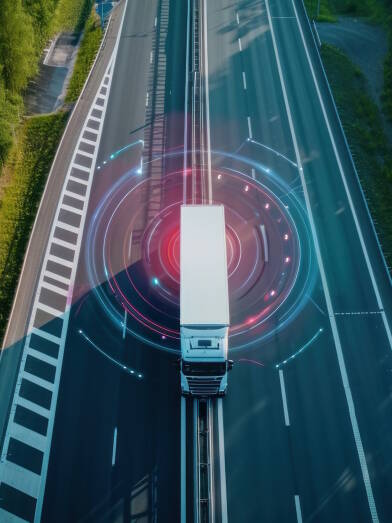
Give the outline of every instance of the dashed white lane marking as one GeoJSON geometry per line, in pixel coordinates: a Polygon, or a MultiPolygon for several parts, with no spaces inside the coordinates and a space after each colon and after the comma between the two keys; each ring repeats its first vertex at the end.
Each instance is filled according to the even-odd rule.
{"type": "Polygon", "coordinates": [[[251,172],[252,177],[255,181],[256,177],[256,173],[255,168],[253,168],[252,167],[251,172]]]}
{"type": "Polygon", "coordinates": [[[239,13],[237,11],[236,16],[237,25],[241,24],[240,23],[239,17],[239,13]]]}
{"type": "Polygon", "coordinates": [[[151,51],[150,54],[150,64],[152,64],[153,60],[153,51],[151,51]]]}
{"type": "Polygon", "coordinates": [[[245,72],[242,72],[243,86],[244,90],[247,90],[247,85],[246,76],[245,72]]]}
{"type": "Polygon", "coordinates": [[[303,522],[302,515],[301,507],[300,503],[300,499],[298,495],[295,495],[294,498],[296,511],[297,521],[298,523],[302,523],[303,522]]]}
{"type": "Polygon", "coordinates": [[[279,376],[280,384],[282,399],[284,416],[285,424],[286,426],[290,426],[289,416],[288,409],[286,393],[285,386],[283,370],[279,369],[279,376]]]}
{"type": "Polygon", "coordinates": [[[252,129],[251,120],[250,116],[247,117],[248,131],[248,135],[251,140],[253,138],[252,129]]]}
{"type": "Polygon", "coordinates": [[[241,38],[238,38],[238,40],[239,50],[242,51],[242,45],[241,38]]]}
{"type": "Polygon", "coordinates": [[[125,339],[126,335],[127,325],[127,310],[124,310],[123,328],[122,331],[122,339],[125,339]]]}
{"type": "Polygon", "coordinates": [[[147,91],[146,95],[145,106],[148,107],[149,101],[149,94],[147,91]]]}
{"type": "Polygon", "coordinates": [[[154,23],[154,27],[157,27],[157,17],[155,17],[154,23]]]}
{"type": "Polygon", "coordinates": [[[117,433],[118,431],[116,426],[114,429],[113,438],[112,457],[112,466],[114,466],[116,461],[117,440],[117,433]]]}

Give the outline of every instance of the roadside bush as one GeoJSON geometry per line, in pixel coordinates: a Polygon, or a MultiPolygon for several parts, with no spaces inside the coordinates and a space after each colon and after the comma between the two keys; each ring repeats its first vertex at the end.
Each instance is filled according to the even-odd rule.
{"type": "Polygon", "coordinates": [[[93,9],[86,23],[85,31],[82,40],[78,53],[72,76],[68,87],[66,99],[67,102],[72,102],[76,101],[82,89],[100,45],[102,37],[102,32],[100,24],[100,20],[93,9]]]}

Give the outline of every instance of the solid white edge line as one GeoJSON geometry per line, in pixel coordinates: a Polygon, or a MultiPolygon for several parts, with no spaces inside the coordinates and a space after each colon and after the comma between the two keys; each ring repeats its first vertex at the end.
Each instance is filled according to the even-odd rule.
{"type": "Polygon", "coordinates": [[[297,22],[303,44],[314,83],[322,110],[323,115],[334,152],[335,156],[350,208],[352,214],[359,239],[376,298],[378,307],[382,312],[382,317],[390,348],[392,351],[392,334],[385,312],[384,307],[374,273],[361,228],[348,185],[347,181],[331,128],[325,107],[315,73],[303,32],[301,24],[298,15],[294,0],[291,0],[294,9],[297,22]]]}
{"type": "Polygon", "coordinates": [[[183,203],[186,204],[187,184],[187,175],[186,171],[187,167],[188,141],[188,100],[189,78],[189,49],[190,27],[190,0],[188,0],[187,13],[187,27],[186,56],[185,79],[185,90],[184,113],[184,149],[183,172],[183,203]]]}
{"type": "Polygon", "coordinates": [[[303,522],[302,515],[301,507],[300,503],[300,499],[298,495],[295,495],[294,497],[295,505],[297,520],[298,523],[302,523],[303,522]]]}
{"type": "Polygon", "coordinates": [[[117,440],[117,427],[114,428],[113,438],[112,457],[112,468],[115,464],[116,460],[117,440]]]}
{"type": "Polygon", "coordinates": [[[181,472],[180,476],[181,486],[181,523],[186,523],[186,399],[181,395],[181,458],[181,472]]]}
{"type": "Polygon", "coordinates": [[[225,457],[224,434],[223,413],[223,409],[222,398],[218,398],[217,402],[218,412],[218,429],[219,451],[220,477],[220,486],[221,508],[221,523],[228,523],[227,500],[226,474],[225,463],[225,457]]]}
{"type": "Polygon", "coordinates": [[[199,472],[198,468],[199,462],[198,431],[199,431],[198,422],[199,415],[198,404],[198,399],[192,399],[193,407],[193,472],[193,491],[194,497],[193,501],[194,511],[194,521],[199,523],[199,472]]]}
{"type": "Polygon", "coordinates": [[[212,184],[211,161],[211,149],[210,126],[210,112],[209,89],[209,75],[208,52],[208,39],[207,35],[208,31],[207,22],[207,0],[204,0],[204,18],[203,31],[205,59],[204,62],[205,86],[206,98],[207,140],[207,157],[208,179],[208,203],[212,205],[212,184]]]}
{"type": "Polygon", "coordinates": [[[270,13],[269,0],[265,0],[266,9],[269,23],[274,51],[288,120],[297,162],[299,174],[301,179],[311,230],[314,245],[327,307],[329,319],[332,331],[340,371],[349,412],[350,419],[364,483],[371,515],[373,523],[378,523],[379,521],[376,508],[366,460],[352,396],[339,335],[333,309],[318,239],[307,187],[304,174],[292,117],[285,84],[273,26],[270,13]]]}
{"type": "Polygon", "coordinates": [[[285,386],[283,371],[282,369],[279,369],[279,376],[281,392],[283,408],[285,424],[286,426],[290,426],[290,423],[288,409],[286,393],[285,386]]]}

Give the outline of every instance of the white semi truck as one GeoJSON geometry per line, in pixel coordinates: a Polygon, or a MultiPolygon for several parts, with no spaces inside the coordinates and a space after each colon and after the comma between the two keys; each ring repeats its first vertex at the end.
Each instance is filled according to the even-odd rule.
{"type": "Polygon", "coordinates": [[[232,366],[232,361],[228,359],[228,347],[229,309],[224,206],[219,205],[182,205],[181,210],[180,257],[180,292],[181,378],[181,391],[184,396],[204,397],[221,396],[225,395],[227,386],[227,372],[232,366]]]}

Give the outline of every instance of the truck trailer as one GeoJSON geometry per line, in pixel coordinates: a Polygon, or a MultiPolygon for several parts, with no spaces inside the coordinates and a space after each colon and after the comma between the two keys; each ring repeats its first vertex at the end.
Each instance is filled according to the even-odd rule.
{"type": "Polygon", "coordinates": [[[228,358],[228,331],[230,322],[229,313],[228,282],[224,207],[220,205],[181,205],[180,251],[180,321],[181,355],[180,367],[181,377],[181,391],[184,396],[209,397],[225,395],[227,387],[227,373],[233,364],[228,358]]]}

